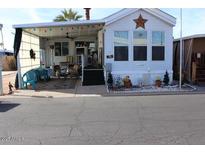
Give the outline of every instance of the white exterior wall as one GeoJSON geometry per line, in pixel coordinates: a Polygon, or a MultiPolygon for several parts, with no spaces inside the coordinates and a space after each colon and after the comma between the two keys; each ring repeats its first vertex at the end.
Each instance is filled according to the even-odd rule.
{"type": "MultiPolygon", "coordinates": [[[[22,79],[21,79],[24,74],[25,73],[30,70],[34,68],[36,68],[40,66],[40,52],[39,41],[39,37],[23,31],[22,33],[22,37],[21,44],[19,52],[17,62],[18,60],[18,64],[19,82],[21,83],[22,79]],[[32,48],[35,53],[36,60],[30,58],[30,51],[32,48]]],[[[23,85],[20,85],[20,86],[21,87],[23,85]]]]}
{"type": "Polygon", "coordinates": [[[172,67],[172,60],[173,34],[173,27],[156,17],[148,13],[143,10],[139,10],[134,13],[104,27],[104,51],[105,63],[112,63],[112,72],[113,76],[119,76],[123,77],[129,75],[134,85],[139,83],[143,77],[143,74],[150,72],[151,74],[151,79],[153,83],[156,79],[156,77],[160,76],[162,80],[166,70],[168,71],[171,81],[173,72],[172,67]],[[133,61],[133,31],[136,31],[136,24],[133,20],[139,17],[140,13],[143,18],[149,20],[145,24],[145,29],[147,32],[147,61],[133,61]],[[114,57],[111,59],[107,59],[107,55],[114,55],[114,31],[128,31],[129,43],[129,51],[128,55],[129,57],[128,61],[114,61],[114,57]],[[165,31],[165,61],[152,61],[152,31],[165,31]]]}

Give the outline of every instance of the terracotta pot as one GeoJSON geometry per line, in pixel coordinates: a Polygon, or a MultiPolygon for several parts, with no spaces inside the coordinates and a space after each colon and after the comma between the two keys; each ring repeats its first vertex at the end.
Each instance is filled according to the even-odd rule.
{"type": "Polygon", "coordinates": [[[124,81],[124,87],[127,88],[131,88],[132,86],[131,82],[129,81],[124,81]]]}
{"type": "Polygon", "coordinates": [[[156,79],[155,84],[157,87],[161,87],[162,80],[161,82],[161,80],[157,80],[156,79]]]}

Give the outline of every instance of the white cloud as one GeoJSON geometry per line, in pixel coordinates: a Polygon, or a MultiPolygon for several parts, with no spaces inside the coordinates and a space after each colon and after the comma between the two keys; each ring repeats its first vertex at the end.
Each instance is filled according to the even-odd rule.
{"type": "Polygon", "coordinates": [[[32,22],[42,22],[43,21],[38,14],[36,9],[28,9],[28,11],[26,10],[28,14],[29,15],[32,22]]]}

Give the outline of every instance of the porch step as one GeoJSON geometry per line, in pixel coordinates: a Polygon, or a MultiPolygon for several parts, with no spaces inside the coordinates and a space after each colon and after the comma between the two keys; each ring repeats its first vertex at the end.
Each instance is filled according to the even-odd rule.
{"type": "Polygon", "coordinates": [[[83,85],[103,85],[105,84],[104,77],[104,73],[103,69],[87,69],[83,71],[83,85]]]}
{"type": "Polygon", "coordinates": [[[200,85],[204,83],[205,83],[205,66],[201,65],[202,66],[198,66],[196,70],[196,73],[197,83],[200,85]]]}

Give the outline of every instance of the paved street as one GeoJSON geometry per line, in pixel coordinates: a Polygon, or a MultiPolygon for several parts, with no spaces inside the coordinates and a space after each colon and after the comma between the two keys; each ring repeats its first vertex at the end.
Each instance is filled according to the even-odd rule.
{"type": "Polygon", "coordinates": [[[179,95],[175,96],[157,96],[103,97],[76,97],[60,98],[22,97],[18,96],[10,97],[0,97],[0,144],[205,144],[205,95],[179,95]]]}

